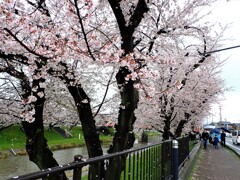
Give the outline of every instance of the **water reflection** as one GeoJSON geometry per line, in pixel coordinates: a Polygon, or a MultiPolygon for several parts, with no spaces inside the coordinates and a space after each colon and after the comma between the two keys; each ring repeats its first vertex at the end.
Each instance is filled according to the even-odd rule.
{"type": "MultiPolygon", "coordinates": [[[[30,161],[29,160],[28,156],[11,156],[5,159],[0,159],[0,179],[2,180],[10,178],[14,176],[21,175],[33,172],[40,170],[39,169],[35,164],[30,161]]],[[[78,147],[76,148],[66,149],[62,150],[58,150],[53,152],[54,157],[58,162],[60,164],[66,164],[73,161],[74,155],[78,154],[83,155],[83,157],[87,159],[88,158],[87,153],[87,149],[84,147],[78,147]]],[[[149,142],[159,142],[159,137],[149,137],[149,142]]],[[[137,143],[133,145],[135,146],[133,147],[140,147],[146,145],[150,143],[137,143]]],[[[105,154],[109,146],[108,144],[104,144],[103,146],[103,150],[104,154],[105,154]]]]}

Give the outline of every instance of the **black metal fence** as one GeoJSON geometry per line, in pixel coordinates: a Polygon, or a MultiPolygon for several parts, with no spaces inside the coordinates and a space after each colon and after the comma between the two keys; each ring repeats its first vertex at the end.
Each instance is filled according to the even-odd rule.
{"type": "MultiPolygon", "coordinates": [[[[84,160],[82,158],[79,154],[74,157],[74,161],[68,164],[46,169],[41,171],[25,175],[11,178],[14,179],[21,180],[48,179],[48,176],[58,174],[59,180],[63,179],[63,171],[69,179],[77,180],[82,179],[95,179],[93,180],[103,179],[116,180],[114,179],[131,180],[161,180],[170,179],[173,173],[173,154],[172,141],[171,140],[158,143],[152,144],[145,147],[127,150],[122,152],[115,153],[84,160]],[[107,171],[108,167],[111,171],[107,171]],[[91,174],[87,173],[91,171],[91,174]]],[[[178,158],[179,166],[189,155],[189,137],[185,137],[177,139],[179,146],[179,160],[178,158]]]]}

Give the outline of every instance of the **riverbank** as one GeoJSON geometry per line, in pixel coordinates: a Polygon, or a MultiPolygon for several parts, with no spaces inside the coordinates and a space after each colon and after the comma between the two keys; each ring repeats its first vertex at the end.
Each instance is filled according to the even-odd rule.
{"type": "MultiPolygon", "coordinates": [[[[0,131],[0,159],[10,157],[8,156],[22,155],[26,155],[27,153],[25,149],[25,144],[26,138],[24,133],[21,129],[21,126],[17,125],[15,125],[0,131]]],[[[80,126],[77,126],[69,130],[66,131],[71,135],[67,138],[64,137],[54,130],[50,131],[46,129],[44,133],[46,138],[48,142],[49,147],[52,151],[77,147],[85,146],[85,142],[83,136],[82,130],[80,126]]],[[[100,139],[102,143],[110,142],[112,140],[112,136],[106,135],[104,135],[100,133],[100,139]]]]}
{"type": "MultiPolygon", "coordinates": [[[[0,150],[0,159],[2,159],[6,158],[10,156],[16,156],[27,155],[27,153],[26,149],[23,148],[17,149],[10,148],[6,150],[0,150]]],[[[80,147],[84,147],[86,145],[84,144],[79,144],[71,143],[69,144],[59,144],[50,146],[50,150],[53,151],[67,149],[80,147]]],[[[111,139],[107,140],[106,140],[101,143],[107,143],[111,142],[111,139]]]]}
{"type": "MultiPolygon", "coordinates": [[[[22,130],[20,125],[16,125],[9,127],[1,131],[0,132],[0,159],[6,158],[10,156],[14,156],[27,155],[27,153],[25,149],[25,144],[26,138],[24,133],[22,130]]],[[[46,138],[47,139],[49,148],[53,151],[72,148],[85,146],[85,143],[81,127],[79,126],[75,126],[77,127],[74,127],[70,130],[65,127],[61,127],[62,131],[66,131],[69,136],[68,138],[65,137],[59,134],[56,130],[52,129],[51,130],[45,129],[44,133],[46,138]]],[[[112,128],[108,128],[109,132],[111,135],[107,135],[100,132],[100,139],[101,143],[108,143],[112,141],[112,136],[110,136],[114,134],[114,129],[112,128]]],[[[150,131],[146,133],[149,135],[147,136],[158,136],[159,134],[160,133],[154,131],[150,131]]]]}

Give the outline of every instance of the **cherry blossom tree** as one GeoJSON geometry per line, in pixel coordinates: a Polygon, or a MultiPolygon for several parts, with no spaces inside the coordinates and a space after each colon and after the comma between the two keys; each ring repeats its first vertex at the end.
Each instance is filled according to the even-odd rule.
{"type": "MultiPolygon", "coordinates": [[[[166,127],[166,123],[169,123],[169,129],[167,130],[168,134],[167,135],[171,137],[180,137],[183,129],[186,134],[190,130],[193,125],[201,123],[204,118],[210,114],[210,107],[212,103],[217,103],[219,95],[222,95],[225,89],[223,82],[219,76],[219,64],[217,63],[214,67],[208,64],[207,67],[201,67],[201,69],[195,72],[188,78],[187,82],[184,87],[176,86],[171,87],[171,89],[166,89],[152,99],[150,100],[144,100],[140,101],[139,107],[137,111],[138,116],[138,121],[135,126],[141,127],[143,123],[144,124],[150,126],[160,132],[164,134],[166,127]]],[[[178,77],[171,79],[177,83],[178,77]]],[[[160,87],[165,87],[165,84],[160,84],[160,87]]]]}
{"type": "MultiPolygon", "coordinates": [[[[176,50],[182,55],[172,59],[171,49],[177,47],[184,41],[181,37],[189,33],[193,25],[200,25],[199,20],[203,17],[199,16],[199,11],[213,2],[215,0],[189,0],[178,2],[174,0],[163,1],[153,0],[142,0],[126,1],[104,0],[100,1],[58,0],[33,1],[27,0],[8,0],[2,2],[0,8],[0,48],[8,58],[10,54],[18,55],[20,62],[25,63],[31,85],[30,92],[24,103],[25,111],[21,114],[25,117],[24,126],[35,136],[41,133],[40,139],[31,139],[31,143],[37,145],[43,136],[42,130],[43,124],[43,109],[46,98],[46,84],[49,75],[59,79],[65,85],[73,99],[82,128],[88,151],[89,157],[102,156],[102,149],[96,129],[93,110],[91,104],[91,99],[85,88],[81,69],[89,68],[89,64],[98,65],[95,67],[103,67],[110,66],[107,83],[114,74],[120,97],[120,102],[115,134],[112,145],[109,150],[110,153],[121,151],[132,147],[133,125],[136,120],[135,113],[139,100],[139,91],[142,91],[144,96],[150,97],[154,95],[154,81],[146,83],[147,78],[154,80],[158,74],[153,64],[161,63],[162,58],[170,63],[177,61],[186,55],[183,47],[176,50]],[[79,61],[84,62],[79,65],[79,61]]],[[[110,162],[105,176],[112,177],[110,173],[114,173],[117,180],[120,176],[122,167],[119,171],[114,171],[110,168],[119,169],[114,162],[110,162]]],[[[176,76],[173,68],[169,68],[170,73],[176,76]]],[[[89,177],[93,177],[96,169],[92,168],[92,172],[89,177]]],[[[180,83],[182,84],[186,77],[182,76],[180,83]]],[[[31,152],[38,147],[30,147],[31,152]]],[[[176,85],[176,81],[169,84],[176,85]]],[[[103,168],[101,176],[104,177],[103,168]]]]}
{"type": "MultiPolygon", "coordinates": [[[[219,62],[215,56],[201,56],[205,53],[200,53],[196,51],[200,56],[199,61],[195,61],[198,57],[194,55],[193,58],[190,51],[183,55],[177,54],[179,56],[174,56],[173,52],[171,57],[175,57],[175,62],[174,59],[170,62],[162,60],[162,63],[154,65],[158,68],[159,73],[156,81],[158,84],[156,87],[156,93],[153,99],[149,101],[142,99],[140,104],[143,107],[138,109],[139,116],[137,126],[141,128],[141,123],[150,124],[154,128],[163,133],[163,139],[169,139],[169,137],[180,137],[183,127],[185,126],[193,124],[204,119],[207,114],[209,114],[210,104],[216,102],[218,98],[218,95],[221,95],[225,89],[223,82],[219,76],[219,70],[223,62],[219,62]],[[150,110],[147,110],[150,105],[150,110]],[[148,102],[146,107],[146,102],[148,102]],[[192,60],[188,60],[192,58],[192,60]]],[[[209,42],[208,46],[212,46],[209,42]]],[[[206,47],[206,41],[204,47],[206,47]]]]}
{"type": "Polygon", "coordinates": [[[15,82],[17,80],[6,74],[2,74],[0,79],[1,83],[0,88],[0,113],[0,130],[10,126],[14,124],[20,123],[20,118],[19,114],[21,113],[20,106],[21,102],[19,98],[19,96],[16,92],[16,90],[19,94],[19,88],[15,82]]]}
{"type": "MultiPolygon", "coordinates": [[[[19,121],[22,120],[23,116],[24,115],[34,122],[22,121],[22,126],[24,131],[26,135],[26,149],[29,155],[30,160],[37,164],[39,168],[43,169],[49,167],[53,167],[58,165],[57,161],[53,158],[53,154],[48,147],[46,138],[44,136],[44,130],[42,118],[44,104],[45,98],[39,95],[37,91],[31,89],[36,89],[36,85],[40,87],[42,83],[37,80],[33,80],[31,83],[28,77],[24,72],[23,64],[14,63],[15,55],[4,56],[7,55],[1,52],[1,72],[3,72],[9,76],[8,81],[11,81],[11,79],[14,79],[11,84],[14,90],[10,94],[9,91],[5,92],[9,94],[7,97],[11,94],[13,96],[17,94],[17,97],[10,99],[11,98],[5,99],[4,105],[7,105],[6,100],[11,101],[11,105],[6,110],[8,113],[14,110],[16,112],[9,114],[13,116],[19,121]],[[11,106],[15,104],[15,109],[11,106]],[[18,114],[14,116],[14,113],[18,114]]],[[[48,178],[51,179],[56,179],[60,176],[56,175],[53,175],[48,178]]],[[[63,178],[67,176],[62,174],[63,178]]],[[[3,89],[6,91],[6,88],[3,89]]]]}

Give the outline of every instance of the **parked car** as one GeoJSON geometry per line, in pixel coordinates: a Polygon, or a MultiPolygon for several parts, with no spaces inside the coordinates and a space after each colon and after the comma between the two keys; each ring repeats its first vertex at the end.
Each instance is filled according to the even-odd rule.
{"type": "Polygon", "coordinates": [[[240,144],[240,130],[234,130],[232,133],[232,140],[233,144],[240,144]]]}

